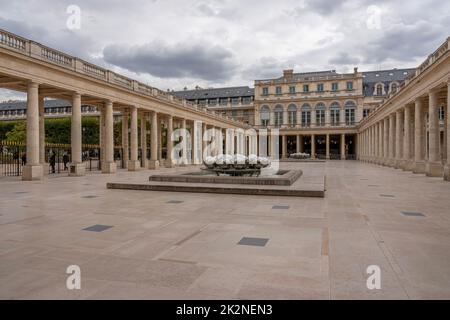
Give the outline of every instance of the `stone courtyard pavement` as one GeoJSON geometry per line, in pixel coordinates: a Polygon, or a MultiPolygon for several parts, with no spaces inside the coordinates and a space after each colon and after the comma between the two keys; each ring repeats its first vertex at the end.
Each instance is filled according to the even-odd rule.
{"type": "MultiPolygon", "coordinates": [[[[315,170],[325,166],[327,189],[325,198],[307,198],[113,190],[106,189],[106,181],[147,181],[150,171],[130,172],[122,171],[113,176],[91,173],[84,177],[51,177],[41,182],[23,182],[16,178],[0,178],[0,298],[5,299],[73,299],[143,298],[150,299],[410,299],[450,298],[450,183],[400,170],[352,161],[329,161],[325,163],[283,163],[283,167],[315,170]],[[77,264],[81,269],[81,290],[67,290],[66,285],[66,267],[77,264]],[[381,290],[369,290],[366,286],[366,267],[377,264],[381,269],[381,290]],[[94,231],[82,230],[95,225],[111,226],[103,231],[94,227],[94,231]],[[237,244],[245,237],[262,239],[250,241],[250,245],[237,244]]],[[[159,171],[191,170],[192,168],[164,169],[159,171]]]]}

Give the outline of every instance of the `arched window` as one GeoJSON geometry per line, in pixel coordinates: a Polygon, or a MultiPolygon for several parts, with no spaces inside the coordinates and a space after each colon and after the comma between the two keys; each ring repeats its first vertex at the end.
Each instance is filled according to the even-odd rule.
{"type": "Polygon", "coordinates": [[[330,106],[330,118],[331,126],[339,126],[340,122],[340,106],[338,102],[333,102],[330,106]]]}
{"type": "Polygon", "coordinates": [[[325,126],[325,108],[326,108],[324,103],[319,103],[315,105],[316,119],[316,126],[325,126]]]}
{"type": "Polygon", "coordinates": [[[297,123],[297,106],[294,104],[290,104],[288,107],[288,121],[290,126],[295,126],[297,123]]]}
{"type": "Polygon", "coordinates": [[[311,109],[310,105],[305,103],[306,104],[303,104],[301,109],[302,115],[302,126],[305,127],[309,127],[311,124],[311,109]]]}
{"type": "Polygon", "coordinates": [[[392,82],[390,86],[390,92],[392,93],[396,93],[398,89],[398,83],[396,82],[392,82]]]}
{"type": "Polygon", "coordinates": [[[376,87],[376,95],[383,95],[383,85],[381,84],[377,84],[376,87]]]}
{"type": "Polygon", "coordinates": [[[261,125],[266,127],[267,126],[269,125],[270,119],[270,108],[267,106],[262,106],[260,110],[260,115],[261,125]]]}
{"type": "Polygon", "coordinates": [[[350,100],[345,103],[345,115],[346,125],[354,125],[355,123],[355,118],[356,106],[355,102],[350,100]]]}
{"type": "Polygon", "coordinates": [[[276,105],[274,111],[274,122],[275,126],[281,126],[283,123],[283,106],[281,105],[276,105]]]}

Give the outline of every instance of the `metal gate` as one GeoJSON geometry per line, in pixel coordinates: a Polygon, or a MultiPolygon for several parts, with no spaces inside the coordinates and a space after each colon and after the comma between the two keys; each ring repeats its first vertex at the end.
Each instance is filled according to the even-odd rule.
{"type": "Polygon", "coordinates": [[[11,141],[0,141],[0,176],[18,176],[22,175],[22,168],[26,161],[26,145],[23,143],[11,141]]]}

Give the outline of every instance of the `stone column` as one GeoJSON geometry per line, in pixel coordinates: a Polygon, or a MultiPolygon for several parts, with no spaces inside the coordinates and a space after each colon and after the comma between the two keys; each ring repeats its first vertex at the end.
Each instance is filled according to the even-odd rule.
{"type": "Polygon", "coordinates": [[[167,157],[166,161],[165,166],[170,168],[174,166],[173,161],[173,154],[172,156],[173,148],[172,134],[173,132],[173,118],[170,114],[167,118],[167,157]]]}
{"type": "Polygon", "coordinates": [[[27,111],[26,130],[27,128],[26,137],[26,164],[23,168],[22,176],[22,180],[29,181],[42,179],[43,175],[43,169],[40,160],[40,155],[39,146],[40,142],[39,137],[39,95],[38,91],[39,87],[38,83],[30,82],[27,86],[27,111]]]}
{"type": "Polygon", "coordinates": [[[114,159],[114,138],[113,115],[113,103],[109,100],[105,102],[104,113],[104,120],[105,124],[104,131],[104,143],[103,141],[104,149],[104,154],[102,166],[102,173],[114,173],[118,170],[114,159]]]}
{"type": "Polygon", "coordinates": [[[140,167],[140,163],[138,159],[138,110],[136,106],[132,106],[131,109],[130,132],[130,159],[128,162],[128,171],[135,171],[139,169],[140,167]]]}
{"type": "Polygon", "coordinates": [[[188,148],[187,141],[187,125],[186,120],[184,117],[181,121],[181,135],[182,139],[181,144],[182,150],[181,161],[180,161],[183,166],[188,164],[187,157],[187,146],[188,148]]]}
{"type": "Polygon", "coordinates": [[[282,136],[282,159],[287,158],[287,137],[284,133],[282,136]]]}
{"type": "Polygon", "coordinates": [[[148,167],[150,169],[159,169],[158,152],[158,116],[157,112],[153,111],[151,114],[151,158],[149,162],[148,167]]]}
{"type": "Polygon", "coordinates": [[[163,123],[161,118],[159,116],[158,118],[157,133],[158,149],[157,147],[158,154],[158,158],[160,162],[161,165],[162,161],[162,147],[163,149],[162,142],[162,133],[163,129],[162,127],[163,123]]]}
{"type": "Polygon", "coordinates": [[[395,135],[396,131],[395,124],[395,114],[391,114],[389,117],[389,156],[388,165],[391,166],[395,166],[395,147],[396,149],[395,140],[395,135]]]}
{"type": "Polygon", "coordinates": [[[315,136],[313,133],[311,136],[311,159],[316,159],[316,154],[315,156],[316,151],[314,150],[316,150],[315,145],[315,136]]]}
{"type": "Polygon", "coordinates": [[[440,131],[439,124],[439,112],[437,91],[431,90],[429,93],[429,155],[428,160],[426,164],[426,175],[428,176],[439,177],[443,175],[443,170],[439,152],[440,131]]]}
{"type": "Polygon", "coordinates": [[[346,158],[345,150],[346,152],[345,145],[345,134],[341,134],[340,149],[340,156],[341,160],[345,160],[346,158]]]}
{"type": "Polygon", "coordinates": [[[43,175],[48,175],[49,171],[49,165],[46,161],[45,157],[46,153],[45,146],[45,106],[44,97],[43,95],[39,95],[38,100],[39,98],[39,161],[42,166],[42,169],[43,175]]]}
{"type": "Polygon", "coordinates": [[[326,134],[326,159],[329,160],[330,158],[330,135],[328,134],[326,134]]]}
{"type": "Polygon", "coordinates": [[[399,111],[396,111],[396,124],[395,151],[395,168],[400,168],[402,167],[402,163],[403,139],[403,135],[404,117],[401,110],[397,110],[399,111]]]}
{"type": "Polygon", "coordinates": [[[100,170],[104,160],[104,154],[105,150],[104,146],[105,136],[104,138],[105,132],[105,114],[104,105],[102,106],[96,106],[99,111],[99,146],[100,150],[99,154],[100,170]]]}
{"type": "Polygon", "coordinates": [[[142,168],[148,168],[147,147],[147,124],[148,116],[147,112],[142,112],[141,117],[141,164],[142,168]]]}
{"type": "Polygon", "coordinates": [[[449,115],[450,109],[450,79],[447,85],[447,98],[446,119],[446,151],[447,155],[446,164],[444,170],[444,178],[446,181],[450,181],[450,113],[449,115]]]}
{"type": "Polygon", "coordinates": [[[404,127],[403,148],[403,163],[402,168],[405,170],[411,170],[411,164],[412,166],[411,157],[411,152],[410,148],[411,144],[411,107],[408,105],[406,105],[404,111],[404,127]]]}
{"type": "Polygon", "coordinates": [[[383,163],[383,140],[384,142],[383,133],[384,128],[383,127],[384,123],[381,119],[381,121],[379,121],[379,158],[378,163],[381,164],[383,163]]]}
{"type": "Polygon", "coordinates": [[[229,155],[233,156],[235,154],[234,137],[234,129],[226,129],[226,154],[229,155]]]}
{"type": "Polygon", "coordinates": [[[202,151],[203,153],[202,145],[203,147],[203,133],[202,131],[203,125],[201,121],[196,121],[196,119],[193,123],[192,137],[193,143],[193,148],[192,152],[193,156],[193,163],[196,164],[201,164],[202,162],[203,156],[202,151]]]}
{"type": "Polygon", "coordinates": [[[420,98],[416,98],[415,103],[415,113],[414,136],[414,166],[413,173],[425,173],[424,149],[424,125],[423,102],[420,98]]]}
{"type": "Polygon", "coordinates": [[[122,153],[123,160],[123,164],[124,168],[128,168],[129,154],[129,126],[128,124],[129,120],[128,111],[124,110],[122,113],[122,143],[123,155],[122,153]]]}
{"type": "Polygon", "coordinates": [[[69,176],[81,176],[85,175],[85,166],[82,160],[82,127],[81,104],[81,95],[78,93],[74,93],[72,99],[72,107],[71,130],[71,161],[69,171],[69,176]]]}
{"type": "Polygon", "coordinates": [[[202,155],[202,159],[203,159],[205,155],[203,155],[203,154],[207,148],[207,143],[208,143],[207,139],[208,139],[207,127],[206,123],[202,123],[202,155]]]}
{"type": "Polygon", "coordinates": [[[300,135],[296,135],[296,153],[299,153],[300,151],[300,135]]]}
{"type": "Polygon", "coordinates": [[[383,165],[387,165],[388,164],[389,154],[389,118],[387,117],[382,121],[384,122],[383,127],[383,165]]]}

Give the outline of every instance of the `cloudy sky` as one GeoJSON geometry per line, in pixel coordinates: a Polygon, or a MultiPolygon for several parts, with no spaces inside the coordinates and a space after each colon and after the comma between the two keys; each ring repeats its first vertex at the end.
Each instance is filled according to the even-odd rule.
{"type": "MultiPolygon", "coordinates": [[[[192,88],[196,86],[211,87],[242,85],[252,85],[254,79],[277,77],[287,68],[293,68],[297,72],[335,69],[339,72],[351,71],[355,65],[364,71],[390,68],[415,67],[450,35],[450,2],[443,0],[378,1],[362,0],[193,0],[79,0],[24,0],[18,1],[0,0],[0,28],[10,31],[116,71],[164,90],[169,89],[180,90],[184,87],[192,88]],[[81,11],[79,29],[69,29],[66,24],[71,15],[66,12],[69,5],[77,5],[81,11]]],[[[15,93],[0,91],[0,100],[15,97],[15,93]]]]}

